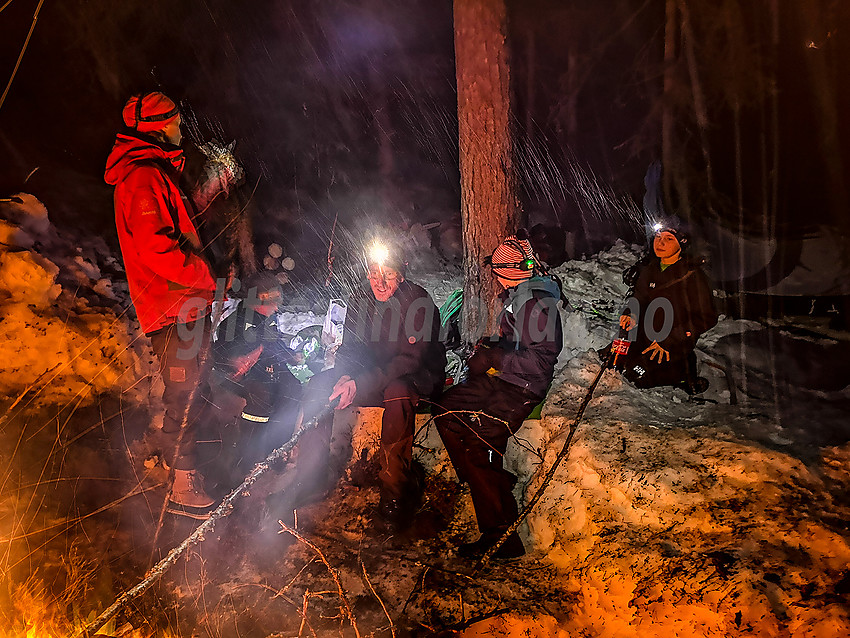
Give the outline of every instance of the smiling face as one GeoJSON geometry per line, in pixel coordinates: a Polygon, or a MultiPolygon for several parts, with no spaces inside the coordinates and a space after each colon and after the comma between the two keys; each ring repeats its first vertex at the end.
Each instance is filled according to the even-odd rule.
{"type": "Polygon", "coordinates": [[[668,265],[674,263],[679,259],[681,251],[681,247],[676,237],[671,233],[667,231],[660,231],[653,237],[653,248],[656,256],[660,258],[661,262],[668,265]]]}
{"type": "Polygon", "coordinates": [[[385,302],[395,293],[404,278],[399,272],[389,267],[376,264],[371,264],[369,267],[368,277],[371,289],[375,297],[378,301],[385,302]]]}

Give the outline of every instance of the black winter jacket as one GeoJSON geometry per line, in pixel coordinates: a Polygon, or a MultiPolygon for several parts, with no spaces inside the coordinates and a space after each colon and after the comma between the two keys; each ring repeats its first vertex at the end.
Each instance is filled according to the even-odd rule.
{"type": "MultiPolygon", "coordinates": [[[[659,258],[653,256],[639,271],[633,295],[638,304],[635,308],[637,323],[636,333],[632,331],[629,336],[634,342],[631,347],[640,353],[655,340],[670,353],[671,360],[686,357],[695,347],[698,338],[717,323],[718,315],[713,305],[711,286],[698,261],[682,258],[662,271],[659,258]],[[647,322],[647,309],[653,312],[651,326],[647,322]],[[670,330],[666,337],[658,339],[652,337],[666,334],[670,330]]],[[[628,310],[623,314],[630,314],[628,310]]]]}
{"type": "Polygon", "coordinates": [[[446,362],[445,349],[439,338],[441,324],[438,310],[428,293],[422,287],[405,280],[387,302],[378,302],[368,285],[357,291],[349,299],[344,328],[343,341],[336,355],[334,369],[342,375],[347,375],[355,379],[358,394],[375,392],[385,387],[391,380],[404,377],[411,381],[421,396],[433,396],[444,387],[446,362]]]}
{"type": "Polygon", "coordinates": [[[535,277],[506,290],[500,296],[505,308],[500,323],[498,340],[492,345],[502,350],[498,357],[499,378],[505,381],[523,388],[542,398],[553,378],[555,365],[563,345],[563,333],[557,304],[560,298],[560,288],[553,279],[535,277]]]}
{"type": "Polygon", "coordinates": [[[216,366],[226,373],[231,372],[235,360],[252,352],[261,345],[264,347],[259,361],[267,368],[283,370],[286,365],[295,363],[294,353],[284,345],[281,333],[277,330],[277,312],[268,317],[248,308],[242,301],[235,311],[222,320],[216,331],[216,338],[213,348],[216,366]]]}

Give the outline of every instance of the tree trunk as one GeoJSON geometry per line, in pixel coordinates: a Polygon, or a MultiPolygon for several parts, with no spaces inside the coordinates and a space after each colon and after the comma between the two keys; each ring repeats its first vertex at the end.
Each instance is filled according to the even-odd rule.
{"type": "MultiPolygon", "coordinates": [[[[816,45],[806,51],[805,59],[816,113],[813,124],[817,133],[825,174],[827,196],[834,222],[846,234],[850,233],[850,223],[847,219],[847,211],[850,206],[845,180],[843,151],[839,129],[839,119],[838,100],[836,92],[836,79],[828,65],[827,53],[816,45]]],[[[797,7],[799,18],[809,33],[818,34],[823,33],[828,22],[822,15],[823,9],[821,3],[813,2],[797,7]]]]}
{"type": "Polygon", "coordinates": [[[537,58],[536,37],[534,29],[529,26],[526,30],[526,37],[527,43],[525,73],[526,71],[525,108],[525,133],[526,143],[529,149],[534,149],[537,141],[535,122],[534,118],[535,98],[537,83],[537,77],[535,72],[538,62],[537,58]]]}
{"type": "Polygon", "coordinates": [[[779,212],[780,144],[778,62],[780,39],[779,7],[778,0],[770,0],[771,14],[771,38],[772,50],[770,76],[770,107],[772,147],[772,160],[770,178],[770,207],[775,221],[778,217],[779,212]]]}
{"type": "Polygon", "coordinates": [[[681,152],[677,153],[675,146],[675,138],[674,91],[676,84],[675,74],[677,57],[677,49],[676,44],[678,37],[676,0],[666,0],[665,11],[664,58],[663,92],[662,97],[662,181],[665,202],[674,210],[678,209],[686,217],[690,216],[689,194],[687,180],[683,178],[681,152]]]}
{"type": "Polygon", "coordinates": [[[700,135],[701,147],[705,164],[708,201],[710,207],[713,200],[714,185],[712,165],[708,139],[709,117],[703,88],[700,79],[695,50],[695,38],[689,15],[689,11],[685,0],[678,0],[679,9],[682,15],[682,26],[685,57],[687,61],[692,90],[694,105],[694,111],[700,135]]]}
{"type": "Polygon", "coordinates": [[[504,237],[515,230],[518,211],[512,153],[512,140],[510,126],[510,86],[506,7],[503,0],[454,0],[456,73],[458,94],[459,152],[461,183],[461,209],[464,246],[464,299],[462,336],[468,343],[494,331],[496,326],[496,301],[499,285],[489,268],[482,267],[484,259],[490,255],[504,237]]]}

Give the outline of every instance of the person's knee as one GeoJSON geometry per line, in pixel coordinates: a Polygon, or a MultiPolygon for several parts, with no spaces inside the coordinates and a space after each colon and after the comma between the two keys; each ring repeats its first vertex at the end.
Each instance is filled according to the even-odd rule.
{"type": "Polygon", "coordinates": [[[408,400],[413,401],[417,400],[418,396],[411,384],[402,379],[393,379],[386,387],[383,394],[383,398],[384,402],[391,401],[408,400]]]}
{"type": "Polygon", "coordinates": [[[334,387],[340,377],[339,373],[334,371],[334,369],[330,369],[313,376],[308,382],[303,392],[303,402],[315,402],[322,403],[327,402],[334,387]]]}

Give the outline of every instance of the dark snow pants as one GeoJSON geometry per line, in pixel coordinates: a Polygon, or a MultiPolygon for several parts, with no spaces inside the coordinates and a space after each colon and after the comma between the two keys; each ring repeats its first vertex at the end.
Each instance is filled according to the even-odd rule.
{"type": "Polygon", "coordinates": [[[239,424],[239,466],[248,469],[290,438],[297,418],[302,392],[301,384],[286,367],[276,363],[272,364],[261,357],[255,365],[238,381],[228,379],[225,383],[226,388],[245,399],[246,403],[240,415],[239,424]]]}
{"type": "Polygon", "coordinates": [[[208,393],[208,381],[212,363],[208,347],[210,335],[209,324],[206,317],[187,324],[173,324],[148,334],[154,351],[159,361],[159,371],[164,384],[163,399],[165,410],[162,429],[162,450],[167,463],[180,470],[195,469],[196,457],[195,453],[197,425],[208,393]],[[178,456],[174,458],[185,416],[186,423],[178,456]]]}
{"type": "Polygon", "coordinates": [[[542,398],[528,391],[489,374],[471,376],[466,382],[450,388],[442,397],[436,409],[435,423],[460,481],[469,483],[479,529],[483,535],[495,535],[505,530],[517,517],[517,504],[512,492],[517,478],[503,467],[503,459],[509,438],[516,432],[542,398]],[[467,414],[462,411],[474,411],[482,414],[467,414]]]}
{"type": "Polygon", "coordinates": [[[683,356],[659,363],[657,355],[653,361],[649,360],[650,353],[642,354],[641,348],[632,343],[628,356],[617,363],[619,369],[622,363],[623,375],[637,387],[642,389],[663,386],[679,386],[695,380],[697,376],[697,365],[696,356],[692,350],[683,356]]]}
{"type": "MultiPolygon", "coordinates": [[[[411,470],[416,405],[421,397],[411,382],[403,377],[390,380],[388,384],[371,392],[361,393],[359,388],[352,405],[363,407],[383,407],[381,443],[378,453],[380,468],[379,477],[383,498],[405,498],[413,480],[411,470]]],[[[301,474],[312,467],[316,472],[328,474],[329,448],[333,422],[333,411],[327,411],[319,420],[316,428],[305,433],[300,442],[297,465],[301,474]]],[[[308,383],[303,404],[304,421],[311,419],[326,405],[340,374],[332,369],[316,374],[308,383]]]]}

